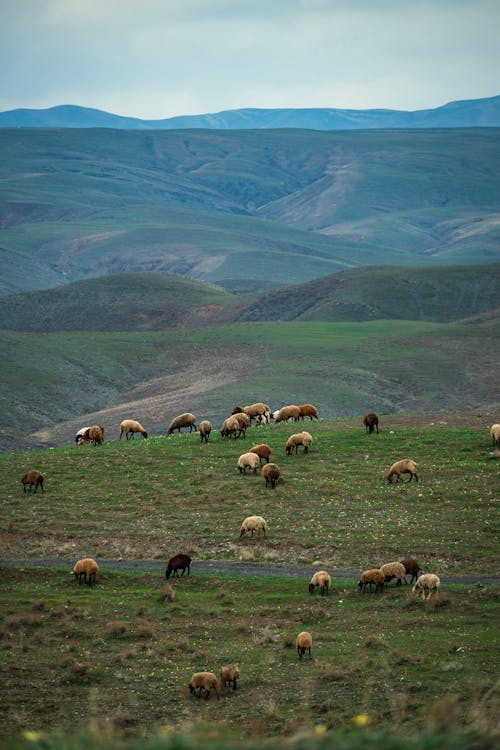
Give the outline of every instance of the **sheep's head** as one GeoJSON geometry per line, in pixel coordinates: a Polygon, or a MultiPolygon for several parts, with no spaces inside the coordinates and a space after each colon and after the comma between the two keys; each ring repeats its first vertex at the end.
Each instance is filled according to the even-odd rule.
{"type": "Polygon", "coordinates": [[[311,583],[309,583],[309,593],[313,593],[315,589],[315,584],[311,583]]]}

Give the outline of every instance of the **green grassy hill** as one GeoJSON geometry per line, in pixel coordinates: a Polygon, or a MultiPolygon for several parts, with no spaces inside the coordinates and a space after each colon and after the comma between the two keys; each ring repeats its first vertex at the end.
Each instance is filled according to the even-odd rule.
{"type": "Polygon", "coordinates": [[[60,129],[0,129],[0,210],[2,278],[0,288],[4,293],[55,286],[68,281],[121,272],[156,270],[179,273],[234,288],[248,282],[251,290],[296,283],[349,267],[384,264],[403,265],[478,263],[498,260],[498,206],[500,198],[500,149],[497,129],[328,132],[293,130],[237,131],[131,131],[60,129]]]}

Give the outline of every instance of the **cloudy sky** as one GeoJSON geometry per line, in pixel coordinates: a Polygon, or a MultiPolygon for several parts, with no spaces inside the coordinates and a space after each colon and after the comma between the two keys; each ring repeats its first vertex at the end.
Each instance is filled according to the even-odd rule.
{"type": "Polygon", "coordinates": [[[152,119],[246,107],[335,107],[360,109],[378,107],[410,110],[436,107],[450,101],[500,95],[500,0],[0,0],[0,63],[1,67],[0,112],[21,107],[43,108],[60,104],[76,104],[105,110],[117,114],[152,119]]]}

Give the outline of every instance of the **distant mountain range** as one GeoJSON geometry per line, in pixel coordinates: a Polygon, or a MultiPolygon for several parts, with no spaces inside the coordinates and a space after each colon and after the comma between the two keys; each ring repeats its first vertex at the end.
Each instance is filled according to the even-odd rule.
{"type": "Polygon", "coordinates": [[[433,109],[410,111],[383,109],[356,110],[352,109],[324,108],[269,109],[251,108],[224,111],[216,113],[174,117],[156,120],[125,117],[100,110],[72,105],[62,105],[44,109],[16,109],[0,113],[0,127],[103,128],[152,130],[175,129],[265,129],[298,128],[329,131],[330,130],[428,128],[500,127],[500,96],[494,97],[451,102],[433,109]]]}

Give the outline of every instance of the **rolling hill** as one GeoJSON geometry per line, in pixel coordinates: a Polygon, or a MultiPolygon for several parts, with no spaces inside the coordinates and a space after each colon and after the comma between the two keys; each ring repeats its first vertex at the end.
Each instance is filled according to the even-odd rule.
{"type": "Polygon", "coordinates": [[[341,130],[379,128],[500,127],[500,96],[451,102],[437,108],[413,111],[381,109],[358,110],[333,108],[320,108],[270,109],[248,108],[189,116],[177,116],[164,119],[150,120],[121,116],[96,109],[70,105],[61,105],[45,109],[18,109],[0,112],[0,127],[69,127],[88,128],[103,127],[119,129],[179,129],[184,128],[231,129],[305,128],[319,130],[341,130]]]}
{"type": "Polygon", "coordinates": [[[263,290],[313,279],[346,268],[373,265],[450,265],[499,261],[500,240],[500,131],[495,129],[380,130],[348,132],[316,132],[303,130],[151,131],[96,129],[5,129],[0,129],[0,256],[2,267],[0,290],[6,293],[53,287],[67,282],[116,273],[156,270],[178,273],[241,291],[263,290]]]}

